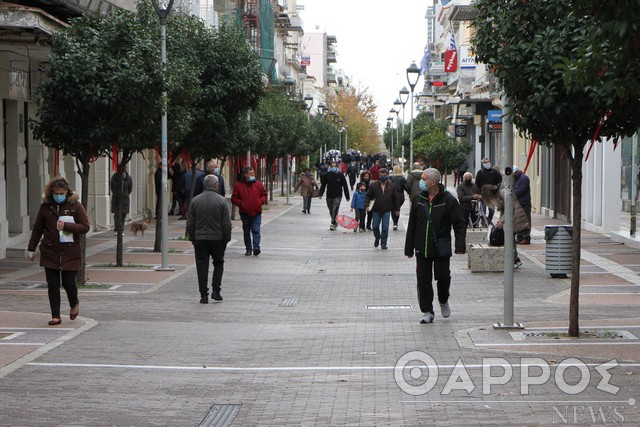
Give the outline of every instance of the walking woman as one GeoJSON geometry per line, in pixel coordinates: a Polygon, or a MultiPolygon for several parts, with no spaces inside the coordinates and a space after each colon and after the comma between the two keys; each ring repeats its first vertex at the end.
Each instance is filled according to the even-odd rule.
{"type": "Polygon", "coordinates": [[[394,185],[398,193],[398,200],[399,206],[397,211],[392,211],[391,215],[393,223],[393,231],[398,229],[399,214],[400,208],[403,204],[405,200],[404,192],[407,186],[406,182],[407,182],[403,174],[402,168],[396,164],[393,169],[393,176],[389,177],[389,179],[394,185]]]}
{"type": "Polygon", "coordinates": [[[44,267],[48,288],[48,293],[52,317],[49,325],[61,325],[60,306],[61,302],[60,285],[64,286],[70,306],[70,320],[74,320],[79,312],[78,291],[76,285],[77,271],[82,267],[82,256],[80,242],[80,235],[89,232],[89,222],[85,209],[78,200],[79,196],[70,189],[67,179],[61,177],[55,177],[46,185],[43,196],[43,201],[38,212],[28,246],[28,259],[34,260],[36,247],[40,244],[40,266],[44,267]]]}
{"type": "Polygon", "coordinates": [[[299,179],[294,188],[294,191],[300,189],[300,194],[303,198],[303,206],[302,213],[310,214],[311,200],[313,196],[313,189],[317,188],[317,184],[311,173],[310,169],[308,167],[305,172],[301,174],[299,179]]]}

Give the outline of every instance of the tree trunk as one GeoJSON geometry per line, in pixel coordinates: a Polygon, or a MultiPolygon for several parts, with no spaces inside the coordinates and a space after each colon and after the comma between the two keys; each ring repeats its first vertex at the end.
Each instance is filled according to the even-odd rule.
{"type": "Polygon", "coordinates": [[[160,209],[160,211],[156,216],[156,229],[153,252],[161,252],[162,250],[162,209],[160,209]]]}
{"type": "Polygon", "coordinates": [[[123,208],[123,178],[124,166],[119,164],[115,179],[115,186],[111,189],[113,198],[112,203],[115,203],[114,215],[114,219],[116,234],[116,267],[123,267],[123,244],[122,237],[124,225],[122,212],[123,208]]]}
{"type": "Polygon", "coordinates": [[[574,156],[571,162],[572,174],[572,240],[573,248],[569,315],[569,328],[568,333],[570,337],[579,337],[580,333],[579,324],[579,299],[580,277],[581,226],[581,189],[582,181],[583,143],[574,143],[574,156]]]}
{"type": "MultiPolygon", "coordinates": [[[[83,159],[82,163],[76,156],[76,164],[78,168],[78,175],[80,175],[82,187],[80,196],[82,205],[88,213],[87,204],[89,190],[88,189],[90,165],[90,161],[87,159],[83,159]]],[[[80,242],[82,263],[80,268],[77,273],[76,280],[77,284],[81,285],[85,285],[86,281],[86,234],[80,234],[80,242]]]]}

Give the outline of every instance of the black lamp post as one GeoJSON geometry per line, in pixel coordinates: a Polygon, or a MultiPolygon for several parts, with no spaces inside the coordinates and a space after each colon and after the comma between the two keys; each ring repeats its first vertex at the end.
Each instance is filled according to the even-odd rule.
{"type": "Polygon", "coordinates": [[[410,169],[413,164],[413,117],[414,112],[413,99],[413,93],[419,79],[420,75],[420,70],[416,64],[414,60],[406,70],[406,74],[408,83],[410,87],[411,97],[411,113],[410,136],[410,169]]]}
{"type": "Polygon", "coordinates": [[[404,86],[399,92],[399,98],[401,102],[402,106],[402,113],[403,117],[402,128],[402,133],[404,139],[404,124],[405,118],[404,114],[405,110],[405,106],[409,98],[410,93],[408,89],[404,86]]]}
{"type": "MultiPolygon", "coordinates": [[[[163,108],[161,120],[161,180],[162,190],[160,199],[161,207],[161,231],[162,235],[161,250],[161,266],[158,270],[162,271],[171,270],[168,266],[168,183],[167,136],[168,132],[167,127],[167,107],[163,108]]],[[[166,51],[166,28],[167,18],[171,10],[174,0],[152,0],[154,8],[159,18],[161,33],[161,60],[164,72],[166,69],[167,58],[166,51]]],[[[166,90],[162,92],[163,102],[166,102],[167,94],[166,90]]]]}

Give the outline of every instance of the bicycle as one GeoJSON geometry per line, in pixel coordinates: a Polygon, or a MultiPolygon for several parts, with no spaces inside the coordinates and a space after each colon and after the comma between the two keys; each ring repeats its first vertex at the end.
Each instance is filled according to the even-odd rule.
{"type": "Polygon", "coordinates": [[[484,203],[480,200],[471,200],[473,210],[471,214],[468,219],[468,228],[488,228],[489,222],[485,214],[485,207],[484,203]]]}

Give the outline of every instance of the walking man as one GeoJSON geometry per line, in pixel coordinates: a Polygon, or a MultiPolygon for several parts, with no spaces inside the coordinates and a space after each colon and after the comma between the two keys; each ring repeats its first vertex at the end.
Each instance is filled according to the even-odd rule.
{"type": "Polygon", "coordinates": [[[326,186],[327,194],[326,203],[329,210],[331,220],[330,229],[332,231],[336,230],[337,226],[336,217],[340,207],[343,191],[347,201],[350,200],[348,184],[343,173],[338,171],[336,163],[334,161],[329,169],[321,186],[319,193],[319,198],[321,199],[324,193],[326,186]]]}
{"type": "Polygon", "coordinates": [[[242,181],[237,182],[234,187],[231,200],[234,205],[238,205],[243,227],[244,241],[246,250],[245,256],[253,255],[258,256],[261,252],[260,246],[261,238],[260,230],[262,215],[262,207],[267,201],[267,193],[262,183],[256,180],[254,168],[250,167],[245,167],[242,171],[242,181]]]}
{"type": "Polygon", "coordinates": [[[472,182],[473,176],[470,172],[464,172],[461,183],[457,187],[458,200],[464,216],[466,224],[471,225],[475,228],[475,222],[477,218],[476,212],[474,208],[473,201],[477,201],[481,200],[480,192],[476,184],[472,182]]]}
{"type": "Polygon", "coordinates": [[[224,256],[227,244],[231,239],[231,232],[232,226],[228,207],[226,201],[218,192],[218,179],[215,175],[209,174],[203,180],[204,191],[193,199],[189,206],[186,229],[188,236],[194,247],[199,289],[201,297],[200,303],[208,304],[208,285],[209,259],[212,258],[213,272],[211,283],[212,292],[211,297],[214,301],[222,301],[221,290],[221,284],[224,268],[224,256]]]}
{"type": "Polygon", "coordinates": [[[530,232],[532,224],[531,221],[531,211],[532,207],[531,202],[530,181],[529,177],[520,170],[515,164],[513,167],[514,187],[514,193],[522,208],[529,224],[529,228],[521,232],[516,234],[516,244],[526,245],[530,244],[530,232]]]}
{"type": "MultiPolygon", "coordinates": [[[[500,187],[502,180],[502,176],[500,172],[493,168],[489,159],[490,158],[484,158],[482,161],[482,168],[477,172],[475,182],[481,193],[484,185],[495,185],[496,187],[500,187]]],[[[491,225],[495,210],[495,209],[489,207],[488,212],[487,220],[491,225]]]]}
{"type": "Polygon", "coordinates": [[[419,185],[422,191],[412,202],[405,243],[405,255],[410,258],[416,255],[417,288],[418,300],[422,314],[421,323],[432,323],[434,318],[433,302],[434,294],[432,284],[432,272],[437,284],[438,298],[442,316],[447,319],[451,313],[449,302],[451,278],[450,270],[451,246],[451,228],[455,231],[455,254],[465,254],[466,225],[458,202],[453,195],[445,190],[444,186],[440,183],[441,175],[437,169],[430,168],[424,171],[419,185]]]}
{"type": "Polygon", "coordinates": [[[374,247],[378,247],[381,243],[381,249],[386,250],[389,227],[389,219],[392,210],[397,215],[399,215],[399,206],[398,193],[393,183],[389,181],[388,170],[385,168],[380,168],[378,172],[378,181],[374,181],[368,188],[364,207],[372,212],[372,225],[374,237],[374,247]],[[369,205],[373,200],[373,206],[369,209],[369,205]]]}

